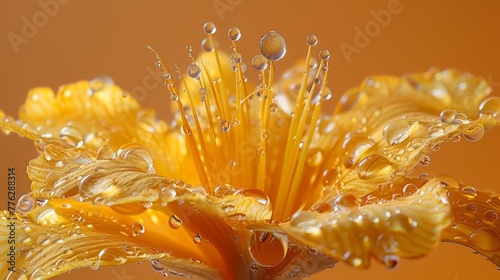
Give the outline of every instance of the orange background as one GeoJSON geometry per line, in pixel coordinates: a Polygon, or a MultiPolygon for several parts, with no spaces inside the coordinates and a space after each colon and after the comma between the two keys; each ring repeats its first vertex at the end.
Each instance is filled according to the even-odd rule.
{"type": "MultiPolygon", "coordinates": [[[[149,44],[156,48],[168,65],[179,64],[183,70],[188,63],[185,46],[192,45],[195,53],[200,50],[200,42],[204,35],[201,27],[205,21],[214,21],[218,28],[217,38],[221,48],[228,50],[227,29],[236,24],[244,34],[238,47],[247,60],[258,52],[258,40],[266,31],[273,29],[281,33],[287,40],[288,54],[278,65],[278,72],[306,54],[305,37],[312,32],[319,37],[319,48],[328,48],[333,54],[329,84],[336,97],[351,87],[359,84],[366,75],[387,74],[400,75],[407,72],[424,71],[433,66],[441,68],[451,67],[469,71],[487,78],[492,84],[496,96],[500,90],[500,16],[500,1],[399,1],[401,12],[393,15],[386,26],[374,31],[370,42],[347,60],[338,46],[343,42],[354,45],[355,27],[363,29],[374,20],[372,11],[386,10],[390,0],[361,1],[302,1],[300,5],[287,1],[259,0],[153,1],[82,1],[60,0],[57,11],[43,22],[41,3],[54,1],[25,1],[3,0],[0,4],[0,59],[1,109],[8,114],[15,116],[29,89],[39,85],[55,88],[62,84],[103,75],[111,76],[117,84],[127,90],[142,86],[144,78],[150,75],[146,68],[154,69],[154,57],[144,47],[149,44]],[[24,19],[39,25],[26,41],[18,45],[12,44],[9,39],[12,33],[23,36],[24,19]],[[217,12],[214,4],[225,5],[226,10],[217,12]]],[[[464,247],[444,243],[435,253],[428,257],[416,260],[403,260],[397,271],[389,271],[376,263],[369,270],[357,271],[342,264],[309,279],[349,278],[354,279],[498,279],[500,273],[493,265],[464,247]]],[[[500,128],[489,133],[477,144],[462,142],[443,145],[439,153],[433,155],[431,165],[426,168],[427,172],[453,174],[462,181],[482,189],[494,189],[500,194],[500,187],[497,182],[500,128]]],[[[29,182],[25,174],[25,168],[29,160],[36,156],[32,143],[16,136],[0,136],[0,182],[6,182],[7,166],[17,168],[18,196],[28,191],[29,182]]],[[[89,269],[83,269],[57,278],[87,279],[92,276],[101,279],[118,279],[117,275],[124,273],[137,279],[153,278],[155,274],[148,263],[120,268],[100,268],[97,273],[89,269]]],[[[155,107],[161,119],[169,118],[169,97],[158,83],[143,96],[141,103],[144,107],[155,107]]],[[[1,209],[6,207],[5,196],[1,194],[1,209]]]]}

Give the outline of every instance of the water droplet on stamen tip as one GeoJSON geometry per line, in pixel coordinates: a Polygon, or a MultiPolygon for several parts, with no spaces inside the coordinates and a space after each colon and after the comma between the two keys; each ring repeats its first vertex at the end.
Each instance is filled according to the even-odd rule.
{"type": "Polygon", "coordinates": [[[197,78],[199,77],[201,73],[201,69],[200,68],[197,64],[193,63],[189,65],[187,69],[187,74],[192,78],[197,78]]]}
{"type": "Polygon", "coordinates": [[[203,28],[205,32],[205,33],[210,34],[215,34],[216,30],[216,27],[214,23],[212,22],[206,22],[203,27],[203,28]]]}
{"type": "Polygon", "coordinates": [[[266,58],[263,55],[259,54],[257,55],[255,55],[252,60],[252,65],[256,71],[264,71],[268,66],[268,62],[266,58]]]}
{"type": "Polygon", "coordinates": [[[317,45],[318,41],[318,39],[316,35],[312,34],[306,37],[308,38],[306,39],[307,43],[309,46],[313,46],[317,45]]]}
{"type": "Polygon", "coordinates": [[[237,27],[231,27],[228,31],[228,36],[231,41],[239,41],[241,37],[241,33],[239,28],[237,27]]]}
{"type": "Polygon", "coordinates": [[[204,51],[209,52],[213,51],[214,49],[214,47],[212,43],[208,38],[204,38],[201,43],[201,46],[204,51]]]}
{"type": "Polygon", "coordinates": [[[323,60],[329,60],[330,56],[330,52],[328,50],[324,49],[320,51],[319,54],[320,58],[323,60]]]}
{"type": "Polygon", "coordinates": [[[270,31],[261,38],[259,47],[262,55],[266,58],[270,60],[275,61],[279,60],[285,56],[286,50],[286,44],[285,40],[278,32],[274,31],[270,31]]]}
{"type": "Polygon", "coordinates": [[[278,107],[279,106],[275,103],[271,103],[269,106],[269,111],[272,112],[273,112],[277,111],[278,107]]]}
{"type": "Polygon", "coordinates": [[[242,61],[242,55],[239,53],[233,53],[230,58],[231,60],[234,64],[241,63],[242,61]]]}

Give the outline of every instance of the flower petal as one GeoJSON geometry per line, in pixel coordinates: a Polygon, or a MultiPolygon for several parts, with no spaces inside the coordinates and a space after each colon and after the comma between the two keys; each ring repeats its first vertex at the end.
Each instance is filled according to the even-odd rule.
{"type": "MultiPolygon", "coordinates": [[[[429,253],[434,250],[440,241],[440,233],[451,224],[450,206],[447,199],[446,193],[438,179],[433,179],[428,182],[413,195],[384,203],[367,204],[360,207],[356,205],[357,201],[354,197],[344,193],[329,205],[336,210],[319,213],[311,211],[301,211],[294,215],[289,223],[282,225],[281,230],[289,236],[298,240],[310,248],[315,248],[327,255],[356,267],[369,267],[371,255],[389,267],[396,265],[400,257],[418,257],[429,253]]],[[[404,180],[397,183],[404,186],[404,180]]]]}
{"type": "MultiPolygon", "coordinates": [[[[4,262],[0,263],[0,276],[4,279],[47,279],[76,268],[89,267],[96,270],[102,265],[114,265],[145,260],[150,260],[161,263],[165,270],[169,269],[188,275],[199,276],[203,278],[217,279],[221,278],[217,270],[201,263],[173,257],[172,255],[145,245],[140,241],[127,234],[128,227],[117,226],[116,218],[107,221],[106,213],[101,213],[100,219],[94,219],[92,223],[86,222],[79,216],[73,216],[71,221],[58,222],[53,224],[40,224],[32,222],[25,218],[8,219],[5,212],[0,215],[1,232],[0,239],[2,239],[0,251],[5,256],[10,250],[7,240],[8,233],[4,232],[8,224],[14,222],[18,228],[17,235],[15,262],[16,268],[15,272],[8,270],[8,263],[4,262]]],[[[55,215],[52,207],[45,207],[42,216],[47,217],[55,215]]]]}
{"type": "Polygon", "coordinates": [[[97,79],[92,81],[83,81],[72,84],[61,86],[56,96],[50,88],[36,88],[30,91],[26,100],[20,111],[20,122],[16,122],[9,118],[3,118],[0,122],[0,126],[7,130],[12,131],[36,141],[36,146],[41,152],[46,144],[56,144],[68,147],[85,147],[90,151],[95,152],[105,145],[110,145],[114,150],[127,143],[135,142],[146,148],[153,156],[155,160],[156,170],[163,175],[173,175],[176,170],[172,170],[173,166],[168,164],[177,147],[168,144],[167,125],[163,122],[157,121],[153,110],[142,110],[140,106],[132,97],[108,80],[97,79]],[[172,146],[172,154],[168,148],[172,146]]]}
{"type": "Polygon", "coordinates": [[[318,145],[329,152],[329,160],[323,165],[337,175],[335,180],[330,180],[329,187],[330,196],[324,199],[329,200],[340,191],[350,191],[360,197],[374,190],[378,184],[389,182],[397,178],[408,174],[419,162],[424,165],[429,163],[428,153],[442,142],[459,140],[461,136],[471,141],[477,141],[482,137],[485,125],[494,125],[498,123],[493,112],[480,115],[480,103],[491,91],[485,80],[467,73],[451,70],[445,70],[405,76],[401,78],[391,77],[368,77],[360,87],[351,89],[341,99],[332,119],[323,121],[323,127],[333,122],[335,126],[320,140],[318,145]]]}

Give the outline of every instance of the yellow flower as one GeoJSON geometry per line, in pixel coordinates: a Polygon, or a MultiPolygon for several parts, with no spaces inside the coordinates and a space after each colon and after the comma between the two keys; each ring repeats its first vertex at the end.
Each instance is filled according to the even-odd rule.
{"type": "Polygon", "coordinates": [[[236,47],[242,33],[235,26],[228,31],[233,53],[229,56],[214,48],[215,25],[208,23],[204,26],[207,36],[204,52],[188,66],[185,75],[179,70],[170,73],[153,49],[176,112],[171,124],[156,120],[153,110],[142,109],[132,97],[106,78],[63,85],[55,96],[49,88],[36,88],[29,92],[18,122],[0,112],[1,128],[33,140],[40,155],[29,163],[28,174],[32,181],[31,192],[20,198],[15,211],[4,211],[0,218],[0,254],[7,257],[13,248],[7,241],[15,234],[15,256],[0,263],[1,277],[7,279],[46,279],[80,267],[96,268],[149,259],[154,269],[164,274],[181,275],[212,279],[286,279],[311,275],[343,261],[355,267],[368,267],[372,258],[392,268],[402,259],[428,255],[442,240],[467,245],[500,267],[500,197],[462,184],[446,176],[411,176],[411,171],[417,164],[428,165],[428,153],[444,142],[465,139],[477,142],[487,128],[498,125],[500,118],[500,97],[486,98],[491,90],[483,79],[456,70],[432,71],[400,78],[385,76],[367,78],[360,87],[353,88],[341,97],[333,114],[325,114],[321,108],[332,95],[327,85],[330,54],[326,49],[319,52],[319,61],[312,57],[318,39],[313,34],[307,37],[308,50],[305,61],[286,72],[281,79],[275,78],[275,63],[285,55],[287,45],[279,33],[270,30],[260,41],[260,53],[251,59],[251,66],[257,70],[260,86],[252,86],[245,76],[242,58],[236,47]],[[176,75],[181,82],[180,89],[173,83],[176,75]],[[15,224],[14,234],[8,227],[15,224]]]}

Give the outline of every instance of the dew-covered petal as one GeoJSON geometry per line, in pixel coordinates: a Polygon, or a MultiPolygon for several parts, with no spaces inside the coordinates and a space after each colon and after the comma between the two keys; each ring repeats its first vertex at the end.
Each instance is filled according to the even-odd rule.
{"type": "Polygon", "coordinates": [[[172,170],[172,166],[167,163],[172,160],[169,151],[170,146],[176,151],[176,146],[167,145],[167,125],[163,122],[157,120],[154,111],[150,109],[142,109],[132,96],[113,84],[110,78],[98,78],[91,81],[83,81],[61,86],[56,94],[49,88],[42,87],[33,89],[29,92],[26,100],[20,111],[20,120],[14,123],[13,119],[3,117],[0,121],[0,126],[7,130],[12,131],[36,141],[35,146],[40,152],[48,144],[57,144],[66,147],[84,147],[88,150],[95,152],[103,146],[108,145],[115,149],[129,142],[136,142],[145,147],[154,157],[157,171],[164,175],[172,175],[177,170],[172,170]]]}
{"type": "Polygon", "coordinates": [[[406,75],[401,78],[381,76],[367,78],[360,87],[351,89],[341,97],[334,116],[330,119],[323,119],[320,123],[320,128],[332,126],[319,140],[317,145],[324,149],[327,160],[323,164],[325,170],[334,170],[336,174],[326,186],[327,200],[343,191],[354,192],[359,198],[374,190],[378,184],[389,182],[410,173],[417,164],[428,165],[430,161],[428,154],[441,143],[463,139],[477,142],[482,136],[486,126],[497,125],[495,99],[484,106],[480,104],[491,90],[485,80],[467,73],[451,70],[438,71],[433,70],[422,74],[406,75]]]}
{"type": "MultiPolygon", "coordinates": [[[[212,267],[195,261],[180,258],[168,253],[145,244],[144,240],[137,239],[131,233],[130,225],[127,225],[127,221],[116,221],[121,218],[117,216],[109,216],[110,212],[80,213],[74,213],[71,220],[65,220],[61,214],[61,220],[45,220],[46,223],[41,224],[43,218],[33,221],[18,215],[13,219],[5,211],[0,215],[1,235],[0,251],[4,256],[10,251],[7,241],[9,224],[15,223],[17,228],[16,241],[16,272],[8,270],[8,263],[4,262],[0,263],[0,276],[4,279],[47,279],[77,268],[89,267],[96,270],[101,266],[116,265],[133,262],[159,260],[165,268],[177,271],[186,275],[197,276],[203,279],[220,279],[221,277],[218,271],[212,267]],[[101,220],[86,216],[91,214],[100,216],[101,220]],[[90,218],[94,223],[84,220],[90,218]]],[[[57,208],[45,207],[45,211],[39,214],[46,217],[58,215],[57,208]]]]}
{"type": "Polygon", "coordinates": [[[356,267],[368,267],[372,256],[389,267],[395,266],[398,262],[400,257],[416,257],[425,255],[434,250],[440,241],[441,232],[451,224],[451,218],[450,207],[446,193],[439,180],[433,179],[423,186],[415,193],[409,196],[374,204],[356,205],[356,202],[346,198],[340,199],[344,203],[331,202],[331,207],[336,210],[319,213],[315,211],[302,211],[295,214],[289,223],[283,225],[280,229],[289,236],[298,240],[310,248],[316,248],[327,255],[356,267]]]}

